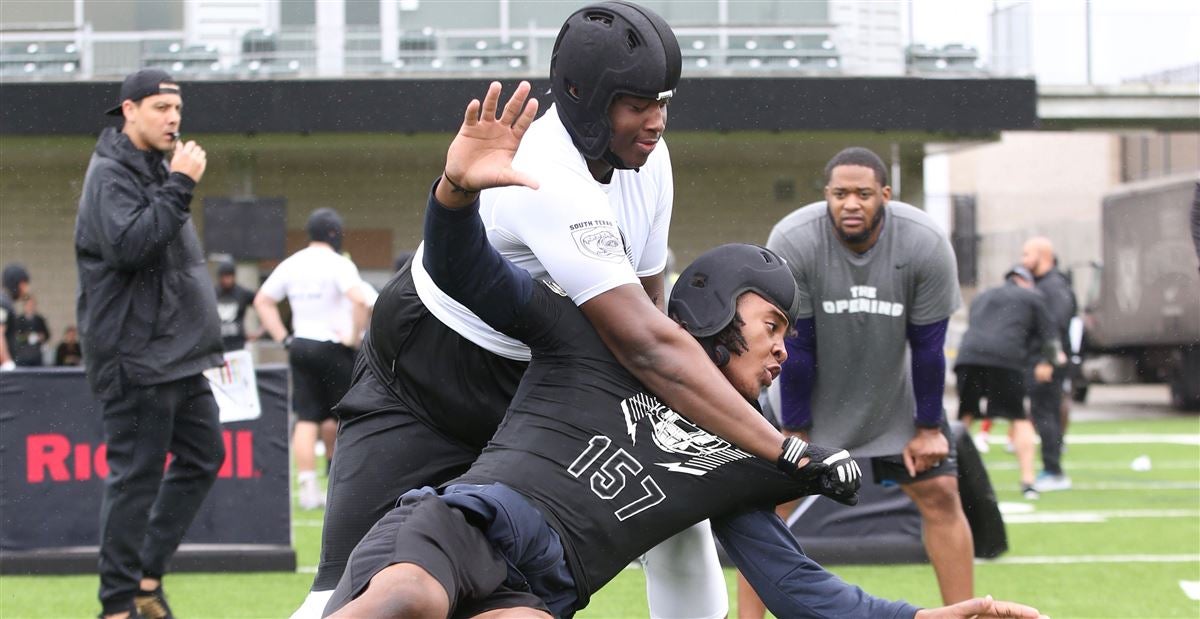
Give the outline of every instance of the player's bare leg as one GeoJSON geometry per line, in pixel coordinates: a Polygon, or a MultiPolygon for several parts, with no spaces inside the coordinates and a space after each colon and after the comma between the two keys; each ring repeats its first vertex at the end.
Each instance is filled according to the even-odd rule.
{"type": "Polygon", "coordinates": [[[1013,442],[1019,466],[1020,482],[1023,487],[1032,487],[1035,479],[1034,465],[1035,453],[1035,431],[1031,421],[1018,419],[1012,421],[1010,425],[1013,442]]]}
{"type": "Polygon", "coordinates": [[[412,563],[399,563],[387,567],[372,577],[366,591],[331,615],[330,619],[348,619],[366,617],[390,617],[398,619],[410,619],[443,618],[447,616],[450,608],[448,595],[440,583],[424,569],[412,563]]]}
{"type": "Polygon", "coordinates": [[[320,439],[325,447],[325,457],[327,462],[331,462],[333,457],[336,442],[337,426],[337,421],[331,418],[323,421],[320,426],[320,439]]]}
{"type": "Polygon", "coordinates": [[[969,525],[961,506],[957,478],[953,476],[939,476],[900,486],[915,503],[922,516],[924,546],[935,571],[944,604],[952,604],[970,599],[973,595],[973,563],[974,557],[973,540],[969,525]]]}

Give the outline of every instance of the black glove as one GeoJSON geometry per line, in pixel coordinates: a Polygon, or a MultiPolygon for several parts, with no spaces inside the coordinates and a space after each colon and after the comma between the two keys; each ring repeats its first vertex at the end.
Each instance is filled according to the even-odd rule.
{"type": "Polygon", "coordinates": [[[837,450],[811,444],[797,437],[789,437],[784,440],[782,453],[777,462],[777,467],[804,485],[806,494],[821,494],[847,505],[855,505],[858,501],[857,492],[861,485],[862,470],[845,449],[837,450]],[[803,467],[799,467],[798,463],[806,455],[811,461],[803,467]]]}

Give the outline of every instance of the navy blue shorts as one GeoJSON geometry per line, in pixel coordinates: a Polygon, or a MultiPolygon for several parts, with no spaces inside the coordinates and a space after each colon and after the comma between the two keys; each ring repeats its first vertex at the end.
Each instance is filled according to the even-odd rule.
{"type": "Polygon", "coordinates": [[[530,607],[558,616],[571,614],[577,596],[559,538],[529,502],[505,485],[495,484],[485,486],[451,485],[439,494],[427,487],[405,493],[394,507],[368,533],[350,555],[346,569],[323,613],[329,615],[363,593],[373,576],[392,564],[407,563],[418,565],[436,579],[446,591],[450,602],[450,618],[471,617],[494,609],[530,607]],[[534,572],[526,566],[541,566],[534,572]]]}

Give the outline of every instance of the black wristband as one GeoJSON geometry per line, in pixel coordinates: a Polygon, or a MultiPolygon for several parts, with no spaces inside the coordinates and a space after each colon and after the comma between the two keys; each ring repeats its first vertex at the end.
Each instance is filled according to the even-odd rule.
{"type": "Polygon", "coordinates": [[[804,457],[808,450],[809,444],[798,437],[790,436],[783,441],[781,454],[777,460],[776,464],[779,469],[787,473],[793,473],[799,469],[798,462],[804,457]]]}
{"type": "Polygon", "coordinates": [[[452,192],[468,196],[479,193],[479,190],[471,190],[461,185],[452,179],[444,169],[442,177],[452,186],[452,192]]]}
{"type": "Polygon", "coordinates": [[[285,349],[289,349],[292,344],[294,340],[294,336],[289,333],[281,342],[281,343],[285,349]]]}

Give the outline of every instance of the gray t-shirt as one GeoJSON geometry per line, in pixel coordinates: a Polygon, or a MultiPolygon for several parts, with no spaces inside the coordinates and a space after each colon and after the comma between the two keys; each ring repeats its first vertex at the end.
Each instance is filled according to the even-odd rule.
{"type": "Polygon", "coordinates": [[[814,443],[849,448],[857,457],[900,454],[914,435],[915,406],[906,329],[908,324],[927,325],[948,318],[961,304],[955,257],[946,236],[925,213],[908,204],[889,201],[880,237],[874,247],[862,256],[846,248],[836,236],[824,201],[805,206],[782,219],[773,229],[766,245],[791,265],[799,287],[799,318],[815,317],[817,370],[812,399],[813,425],[809,436],[814,443]]]}

